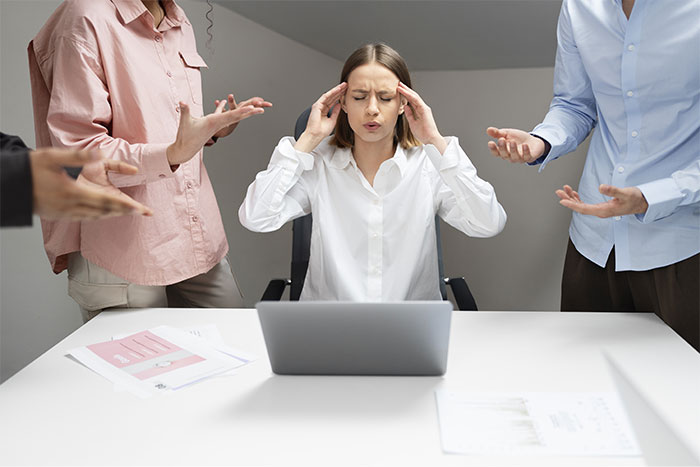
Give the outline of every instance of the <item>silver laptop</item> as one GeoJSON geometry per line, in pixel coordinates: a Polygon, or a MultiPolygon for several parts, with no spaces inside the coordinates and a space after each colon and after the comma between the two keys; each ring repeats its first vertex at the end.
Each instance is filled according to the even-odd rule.
{"type": "Polygon", "coordinates": [[[382,303],[286,301],[264,301],[256,305],[272,369],[278,374],[369,375],[443,375],[446,369],[450,326],[453,307],[449,301],[423,301],[382,303]]]}

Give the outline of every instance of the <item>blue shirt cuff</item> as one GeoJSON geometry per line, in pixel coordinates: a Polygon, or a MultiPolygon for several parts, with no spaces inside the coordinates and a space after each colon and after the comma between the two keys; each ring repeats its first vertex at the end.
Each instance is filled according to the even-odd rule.
{"type": "Polygon", "coordinates": [[[636,186],[638,187],[644,196],[648,204],[648,208],[645,214],[636,214],[637,219],[644,223],[649,223],[668,216],[672,214],[684,198],[684,194],[679,189],[675,182],[670,178],[664,178],[636,186]]]}

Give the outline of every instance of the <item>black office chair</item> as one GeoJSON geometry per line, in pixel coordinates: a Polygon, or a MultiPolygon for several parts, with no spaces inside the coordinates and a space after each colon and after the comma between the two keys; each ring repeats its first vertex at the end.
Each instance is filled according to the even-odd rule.
{"type": "MultiPolygon", "coordinates": [[[[280,301],[286,286],[290,286],[290,300],[297,301],[302,291],[309,262],[312,227],[312,213],[293,220],[293,239],[292,250],[291,279],[274,279],[270,281],[260,301],[280,301]]],[[[466,282],[463,277],[451,278],[445,278],[443,266],[439,216],[436,215],[435,223],[441,296],[447,301],[447,285],[450,285],[459,309],[466,311],[477,311],[477,306],[474,298],[466,282]]],[[[311,109],[309,108],[300,115],[296,122],[294,135],[297,140],[306,128],[311,109]]]]}

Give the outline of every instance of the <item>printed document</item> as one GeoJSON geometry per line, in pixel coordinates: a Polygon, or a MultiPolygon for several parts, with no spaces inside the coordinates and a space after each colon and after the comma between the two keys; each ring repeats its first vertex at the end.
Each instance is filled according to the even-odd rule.
{"type": "Polygon", "coordinates": [[[540,392],[524,393],[479,393],[436,390],[436,396],[443,451],[447,453],[466,454],[598,456],[642,456],[629,422],[616,393],[577,393],[540,392]]]}
{"type": "Polygon", "coordinates": [[[121,389],[125,389],[141,397],[147,397],[170,390],[175,390],[210,377],[227,373],[254,360],[249,354],[240,353],[224,344],[216,330],[206,326],[189,332],[169,326],[161,326],[127,336],[71,350],[68,354],[92,370],[110,380],[121,389]],[[211,340],[204,336],[209,336],[215,338],[211,340]]]}

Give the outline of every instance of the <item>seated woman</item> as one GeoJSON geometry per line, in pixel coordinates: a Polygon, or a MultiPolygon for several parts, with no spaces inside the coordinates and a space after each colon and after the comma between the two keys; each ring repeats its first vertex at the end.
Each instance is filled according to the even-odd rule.
{"type": "Polygon", "coordinates": [[[435,214],[467,235],[478,237],[493,237],[502,230],[507,216],[497,200],[492,186],[479,178],[472,163],[460,147],[456,137],[443,137],[438,130],[429,107],[411,87],[410,75],[403,58],[386,44],[369,44],[353,52],[343,67],[340,84],[322,95],[313,105],[306,129],[297,142],[291,137],[282,138],[274,151],[267,169],[256,175],[239,210],[239,218],[243,226],[255,232],[275,231],[292,219],[314,213],[308,270],[300,300],[361,301],[441,300],[435,230],[435,214]]]}

